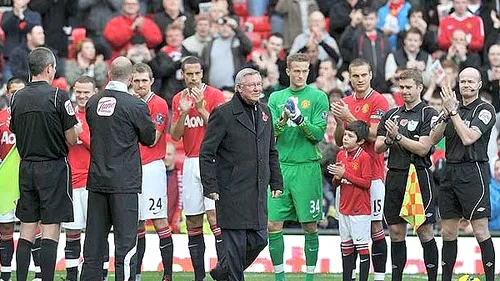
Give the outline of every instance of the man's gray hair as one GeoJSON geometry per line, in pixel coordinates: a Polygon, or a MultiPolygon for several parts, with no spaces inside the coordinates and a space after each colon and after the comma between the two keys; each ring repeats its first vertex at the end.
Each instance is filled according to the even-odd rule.
{"type": "Polygon", "coordinates": [[[115,59],[111,64],[111,66],[109,72],[110,79],[116,81],[125,81],[130,78],[132,74],[132,70],[133,66],[129,59],[126,59],[128,58],[122,56],[115,59]]]}
{"type": "Polygon", "coordinates": [[[56,66],[56,60],[55,56],[51,50],[45,47],[38,47],[33,49],[28,56],[28,63],[29,71],[31,76],[36,76],[40,74],[50,65],[56,66]]]}
{"type": "Polygon", "coordinates": [[[252,68],[244,68],[238,72],[235,78],[235,89],[237,92],[236,86],[240,84],[244,77],[251,75],[260,75],[260,72],[252,68]]]}

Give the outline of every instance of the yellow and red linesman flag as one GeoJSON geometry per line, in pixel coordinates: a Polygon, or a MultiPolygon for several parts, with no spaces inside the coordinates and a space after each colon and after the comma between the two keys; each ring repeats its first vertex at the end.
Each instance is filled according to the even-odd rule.
{"type": "Polygon", "coordinates": [[[413,226],[413,230],[414,232],[424,223],[426,219],[422,196],[415,167],[413,164],[410,164],[408,176],[404,198],[402,206],[399,215],[410,224],[413,226]]]}
{"type": "Polygon", "coordinates": [[[14,145],[0,165],[0,214],[4,215],[13,210],[16,206],[16,202],[19,198],[20,194],[19,189],[19,173],[20,157],[16,146],[14,145]]]}

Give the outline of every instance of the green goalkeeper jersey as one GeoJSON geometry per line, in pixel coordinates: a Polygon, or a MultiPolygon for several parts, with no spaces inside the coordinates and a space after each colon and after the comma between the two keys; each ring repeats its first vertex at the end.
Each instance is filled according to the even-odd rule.
{"type": "Polygon", "coordinates": [[[325,93],[308,85],[303,90],[294,91],[289,88],[280,91],[274,92],[270,96],[268,104],[271,110],[276,139],[276,147],[279,153],[279,163],[286,164],[306,163],[321,160],[321,154],[317,145],[324,137],[329,109],[328,99],[325,93]],[[284,126],[280,125],[279,121],[287,101],[291,97],[296,97],[298,100],[298,106],[304,119],[304,120],[298,127],[290,118],[284,126]]]}

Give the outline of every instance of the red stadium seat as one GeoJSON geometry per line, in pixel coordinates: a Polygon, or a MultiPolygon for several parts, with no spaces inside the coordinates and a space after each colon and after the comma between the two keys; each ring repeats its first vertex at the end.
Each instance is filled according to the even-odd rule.
{"type": "Polygon", "coordinates": [[[268,16],[248,16],[246,19],[246,23],[250,23],[253,27],[254,28],[250,31],[257,32],[265,32],[267,33],[271,31],[271,27],[268,16]]]}
{"type": "Polygon", "coordinates": [[[65,78],[64,77],[60,77],[58,78],[53,80],[52,86],[53,86],[62,90],[68,91],[70,88],[65,78]]]}
{"type": "Polygon", "coordinates": [[[246,34],[252,42],[252,45],[256,48],[260,48],[262,44],[262,38],[260,33],[256,32],[246,32],[246,34]]]}
{"type": "Polygon", "coordinates": [[[329,30],[330,18],[325,18],[325,31],[329,32],[329,30]]]}
{"type": "Polygon", "coordinates": [[[234,0],[233,3],[233,10],[237,15],[241,17],[245,17],[248,16],[248,8],[247,1],[245,0],[234,0]]]}

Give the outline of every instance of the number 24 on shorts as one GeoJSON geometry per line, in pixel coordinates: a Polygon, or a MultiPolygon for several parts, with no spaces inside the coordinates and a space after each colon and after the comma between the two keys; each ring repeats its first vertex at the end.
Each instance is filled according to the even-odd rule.
{"type": "Polygon", "coordinates": [[[158,198],[157,201],[153,198],[149,198],[149,200],[148,200],[151,204],[149,210],[151,211],[155,211],[156,209],[156,207],[160,209],[161,210],[163,206],[162,205],[161,198],[158,198]]]}

